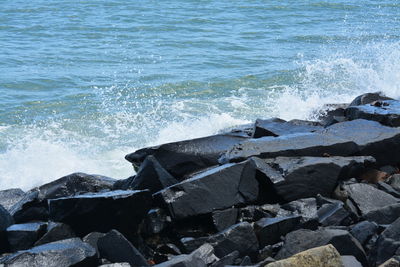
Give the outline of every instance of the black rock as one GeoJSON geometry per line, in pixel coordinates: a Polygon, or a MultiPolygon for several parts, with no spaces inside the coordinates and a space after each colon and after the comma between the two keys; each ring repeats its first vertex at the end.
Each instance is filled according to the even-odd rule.
{"type": "Polygon", "coordinates": [[[50,267],[85,266],[96,266],[96,252],[94,248],[83,242],[78,238],[72,238],[46,244],[34,247],[28,250],[18,252],[4,257],[0,259],[0,263],[4,264],[7,266],[26,266],[39,267],[43,266],[50,267]]]}
{"type": "Polygon", "coordinates": [[[235,224],[237,220],[238,216],[238,209],[234,208],[229,208],[229,209],[218,211],[214,211],[211,216],[212,216],[212,221],[214,226],[217,231],[221,231],[235,224]]]}
{"type": "Polygon", "coordinates": [[[255,230],[257,234],[260,246],[263,247],[267,245],[271,245],[281,241],[281,236],[285,235],[296,228],[300,222],[302,216],[292,216],[288,217],[282,217],[268,218],[264,218],[258,221],[254,224],[255,230]]]}
{"type": "Polygon", "coordinates": [[[380,169],[380,171],[387,173],[389,175],[393,175],[397,173],[398,171],[399,173],[399,168],[389,165],[384,165],[386,166],[382,166],[380,169]]]}
{"type": "Polygon", "coordinates": [[[238,251],[234,251],[231,253],[226,255],[211,265],[210,267],[226,267],[224,266],[232,264],[236,261],[235,260],[239,258],[239,253],[238,251]]]}
{"type": "Polygon", "coordinates": [[[309,229],[316,229],[318,226],[317,203],[316,199],[314,198],[304,198],[287,203],[281,206],[283,210],[284,209],[292,212],[293,215],[300,215],[301,217],[300,223],[299,227],[309,229]]]}
{"type": "Polygon", "coordinates": [[[153,234],[157,234],[164,230],[167,224],[170,220],[162,209],[158,208],[154,209],[151,209],[148,213],[145,219],[145,222],[146,232],[151,235],[153,234]]]}
{"type": "Polygon", "coordinates": [[[248,266],[252,264],[250,257],[246,256],[242,259],[242,260],[240,264],[240,266],[248,266]]]}
{"type": "Polygon", "coordinates": [[[320,224],[324,226],[331,226],[342,225],[343,222],[348,218],[349,218],[350,214],[344,207],[343,203],[335,203],[331,204],[324,204],[318,211],[318,216],[320,224]]]}
{"type": "Polygon", "coordinates": [[[98,257],[100,257],[100,255],[98,247],[98,240],[106,235],[105,233],[95,232],[93,232],[86,235],[86,236],[82,238],[83,242],[87,243],[93,247],[96,251],[97,258],[98,257]]]}
{"type": "Polygon", "coordinates": [[[322,107],[322,108],[316,111],[319,115],[318,118],[322,125],[325,127],[329,126],[336,123],[345,121],[346,119],[344,116],[345,109],[348,107],[348,104],[327,104],[323,106],[322,107]]]}
{"type": "Polygon", "coordinates": [[[362,221],[351,228],[350,234],[352,234],[363,246],[378,230],[378,226],[376,223],[368,221],[362,221]]]}
{"type": "Polygon", "coordinates": [[[151,206],[152,199],[149,191],[126,191],[119,190],[110,192],[85,194],[49,200],[49,208],[50,218],[54,221],[63,222],[71,226],[74,231],[79,237],[94,231],[106,232],[112,229],[116,229],[124,233],[134,231],[137,226],[143,219],[151,206]]]}
{"type": "Polygon", "coordinates": [[[375,185],[377,185],[377,188],[397,198],[400,198],[400,191],[399,191],[395,189],[391,186],[388,184],[384,182],[379,182],[375,185]]]}
{"type": "Polygon", "coordinates": [[[14,223],[13,219],[9,212],[1,205],[0,206],[0,233],[7,229],[7,228],[14,223]]]}
{"type": "Polygon", "coordinates": [[[191,237],[183,237],[185,238],[181,238],[180,241],[186,253],[190,253],[197,249],[207,242],[209,238],[205,237],[201,237],[197,238],[191,237]]]}
{"type": "Polygon", "coordinates": [[[150,155],[143,161],[136,175],[129,178],[125,180],[120,180],[115,183],[114,189],[120,189],[125,190],[129,189],[134,190],[140,190],[149,189],[152,194],[162,189],[175,184],[179,182],[166,171],[159,163],[154,156],[150,155]]]}
{"type": "Polygon", "coordinates": [[[39,200],[38,195],[39,197],[39,192],[37,189],[33,189],[25,194],[23,198],[10,208],[10,213],[13,217],[16,223],[23,223],[33,221],[48,221],[48,208],[47,203],[39,200]]]}
{"type": "Polygon", "coordinates": [[[391,100],[393,99],[383,95],[382,92],[376,92],[374,93],[366,93],[361,95],[357,97],[351,102],[349,106],[357,106],[362,105],[369,104],[376,101],[381,100],[391,100]]]}
{"type": "Polygon", "coordinates": [[[61,223],[49,222],[47,225],[46,233],[35,243],[35,246],[41,245],[47,243],[54,242],[60,240],[71,238],[75,237],[75,234],[69,226],[65,224],[61,223]]]}
{"type": "Polygon", "coordinates": [[[284,244],[282,248],[275,257],[277,259],[283,259],[305,250],[316,247],[331,244],[336,248],[341,255],[354,255],[362,264],[367,265],[367,261],[365,253],[360,243],[346,230],[326,229],[323,228],[316,231],[302,229],[291,232],[286,235],[284,244]]]}
{"type": "Polygon", "coordinates": [[[363,215],[363,218],[366,220],[372,221],[378,224],[389,224],[393,223],[396,219],[400,217],[400,203],[395,203],[397,204],[393,204],[381,207],[370,211],[363,215]]]}
{"type": "Polygon", "coordinates": [[[148,266],[148,265],[144,257],[122,234],[115,230],[112,230],[102,237],[99,238],[97,242],[99,252],[101,257],[106,259],[113,263],[124,262],[128,262],[132,266],[148,266]]]}
{"type": "Polygon", "coordinates": [[[12,251],[24,250],[29,248],[33,246],[36,241],[45,233],[47,224],[44,222],[32,222],[34,223],[16,224],[12,225],[6,229],[7,233],[8,242],[12,251]]]}
{"type": "Polygon", "coordinates": [[[364,215],[373,210],[392,204],[399,202],[399,200],[391,195],[379,190],[372,186],[367,184],[361,183],[356,183],[352,184],[344,185],[343,187],[347,192],[349,197],[354,203],[358,208],[361,214],[364,215]]]}
{"type": "Polygon", "coordinates": [[[253,138],[258,138],[266,136],[279,136],[291,134],[295,133],[308,132],[313,132],[322,129],[322,126],[320,126],[315,123],[304,121],[297,120],[288,122],[284,120],[277,118],[274,118],[266,120],[257,119],[254,127],[253,138]]]}
{"type": "Polygon", "coordinates": [[[261,206],[254,205],[250,205],[239,209],[239,215],[238,220],[241,221],[254,222],[266,217],[272,217],[270,213],[267,211],[261,206]]]}
{"type": "Polygon", "coordinates": [[[2,205],[5,209],[9,211],[11,207],[17,203],[24,197],[25,193],[25,192],[20,189],[15,188],[15,189],[0,190],[0,205],[2,205]]]}
{"type": "Polygon", "coordinates": [[[169,172],[174,178],[181,179],[186,175],[206,168],[211,166],[218,165],[218,159],[222,153],[226,151],[235,144],[247,139],[247,137],[237,136],[226,134],[222,134],[195,139],[171,143],[153,147],[145,148],[139,150],[124,157],[135,166],[139,167],[148,155],[153,155],[165,170],[169,172]]]}
{"type": "Polygon", "coordinates": [[[371,253],[371,259],[372,263],[376,263],[377,265],[381,264],[395,255],[397,251],[400,247],[400,218],[394,222],[385,230],[381,234],[377,241],[374,249],[371,253]]]}
{"type": "Polygon", "coordinates": [[[98,175],[91,175],[83,173],[73,173],[41,186],[38,189],[39,193],[38,196],[39,200],[51,199],[72,196],[79,194],[99,192],[105,190],[111,190],[116,180],[106,177],[98,175]]]}
{"type": "Polygon", "coordinates": [[[346,116],[349,120],[361,119],[365,119],[380,122],[381,124],[393,127],[397,127],[400,126],[400,102],[395,100],[383,100],[381,101],[376,101],[370,104],[361,105],[357,106],[351,106],[347,108],[345,112],[346,116]]]}

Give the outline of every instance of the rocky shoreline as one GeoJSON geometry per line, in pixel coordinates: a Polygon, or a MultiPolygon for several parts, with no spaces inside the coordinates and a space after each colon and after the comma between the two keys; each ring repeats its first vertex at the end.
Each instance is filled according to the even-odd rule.
{"type": "Polygon", "coordinates": [[[264,266],[273,267],[296,266],[400,266],[400,102],[377,93],[369,93],[358,97],[348,105],[329,105],[321,115],[319,121],[283,120],[276,118],[264,120],[258,119],[254,124],[241,126],[216,135],[141,149],[126,156],[136,169],[137,174],[124,180],[115,180],[104,176],[75,173],[25,192],[20,189],[0,190],[0,266],[151,266],[170,267],[213,266],[264,266]]]}

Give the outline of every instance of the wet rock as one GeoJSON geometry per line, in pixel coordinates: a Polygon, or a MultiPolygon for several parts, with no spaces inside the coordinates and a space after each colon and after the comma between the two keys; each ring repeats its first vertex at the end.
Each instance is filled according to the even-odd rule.
{"type": "Polygon", "coordinates": [[[318,211],[318,213],[319,223],[324,226],[328,226],[332,225],[333,226],[340,225],[348,218],[349,218],[350,214],[344,207],[343,203],[334,203],[332,204],[324,204],[318,211]]]}
{"type": "Polygon", "coordinates": [[[234,251],[231,253],[226,255],[217,261],[213,263],[210,267],[224,267],[227,265],[232,265],[235,261],[235,260],[239,258],[239,253],[238,251],[234,251]]]}
{"type": "Polygon", "coordinates": [[[47,225],[46,233],[35,243],[35,246],[41,245],[47,243],[54,242],[60,240],[71,238],[75,237],[75,234],[69,226],[65,224],[61,223],[49,222],[47,225]]]}
{"type": "Polygon", "coordinates": [[[393,204],[378,208],[370,211],[363,215],[363,218],[366,220],[372,221],[378,224],[390,224],[400,217],[400,203],[395,203],[397,204],[393,204]]]}
{"type": "Polygon", "coordinates": [[[106,235],[105,233],[95,232],[91,232],[93,233],[89,233],[89,234],[82,238],[83,242],[87,243],[93,247],[96,251],[96,254],[98,258],[100,254],[99,252],[98,245],[98,240],[106,235]]]}
{"type": "Polygon", "coordinates": [[[13,224],[13,219],[9,212],[1,205],[0,206],[0,233],[7,229],[9,226],[13,224]]]}
{"type": "Polygon", "coordinates": [[[14,188],[16,189],[12,189],[2,190],[0,192],[0,205],[2,205],[5,209],[9,211],[13,205],[14,205],[17,203],[24,197],[25,193],[25,192],[18,188],[14,188]]]}
{"type": "Polygon", "coordinates": [[[394,175],[393,175],[389,178],[388,183],[396,190],[400,191],[400,174],[396,174],[394,175]]]}
{"type": "Polygon", "coordinates": [[[174,177],[181,180],[184,176],[206,168],[211,166],[218,165],[218,159],[223,152],[227,151],[231,146],[249,138],[245,137],[226,134],[220,134],[196,139],[177,142],[165,144],[158,146],[141,149],[124,157],[135,166],[140,166],[147,156],[153,155],[165,170],[169,172],[174,177]]]}
{"type": "Polygon", "coordinates": [[[397,127],[400,126],[400,102],[395,100],[384,100],[380,101],[376,101],[369,104],[348,107],[345,112],[346,117],[350,120],[359,119],[365,119],[380,122],[381,124],[393,127],[397,127]]]}
{"type": "Polygon", "coordinates": [[[305,132],[313,132],[317,130],[322,129],[322,126],[317,125],[317,123],[312,123],[312,122],[296,120],[287,122],[287,121],[277,118],[274,118],[266,120],[257,119],[254,127],[253,138],[258,138],[266,136],[275,136],[273,137],[296,133],[305,132]]]}
{"type": "Polygon", "coordinates": [[[10,208],[10,213],[13,217],[16,223],[22,223],[39,220],[44,221],[48,221],[48,210],[47,203],[39,200],[38,195],[39,197],[39,192],[36,188],[26,193],[23,198],[10,208]]]}
{"type": "Polygon", "coordinates": [[[271,245],[276,243],[280,241],[282,236],[286,235],[289,232],[293,230],[297,227],[301,220],[301,216],[292,216],[290,217],[282,217],[268,218],[264,218],[258,221],[254,224],[255,230],[257,234],[260,246],[263,247],[267,245],[271,245]]]}
{"type": "Polygon", "coordinates": [[[286,267],[297,266],[318,267],[322,266],[327,267],[338,267],[343,266],[342,260],[340,255],[333,245],[328,245],[322,246],[309,249],[296,254],[286,259],[281,260],[265,265],[268,267],[286,267]]]}
{"type": "Polygon", "coordinates": [[[363,267],[361,263],[353,256],[345,255],[347,256],[341,256],[343,265],[345,267],[363,267]]]}
{"type": "Polygon", "coordinates": [[[0,259],[0,263],[4,264],[7,266],[26,266],[39,267],[43,266],[50,267],[85,266],[96,266],[96,252],[94,248],[83,242],[78,238],[72,238],[46,244],[34,247],[28,250],[21,251],[4,257],[0,259]]]}
{"type": "Polygon", "coordinates": [[[382,94],[382,92],[376,92],[374,93],[366,93],[361,95],[357,97],[351,102],[349,106],[357,106],[362,105],[369,104],[376,101],[383,100],[393,100],[393,99],[382,94]]]}
{"type": "Polygon", "coordinates": [[[372,186],[367,184],[360,183],[350,184],[343,186],[346,191],[347,191],[348,195],[358,208],[362,216],[373,210],[392,204],[399,202],[399,200],[391,195],[379,190],[372,186]]]}
{"type": "Polygon", "coordinates": [[[163,205],[167,206],[170,214],[175,219],[179,219],[191,216],[210,213],[215,210],[220,210],[228,208],[234,205],[255,201],[258,197],[259,191],[259,184],[255,176],[256,169],[251,161],[248,161],[236,164],[226,164],[198,174],[180,183],[165,189],[154,195],[163,205]]]}
{"type": "Polygon", "coordinates": [[[360,243],[346,230],[326,229],[321,228],[321,229],[314,231],[302,229],[291,232],[286,235],[284,244],[282,248],[276,256],[276,259],[281,259],[289,257],[299,252],[312,248],[329,244],[331,244],[338,250],[341,255],[353,255],[363,264],[367,265],[367,261],[365,253],[360,243]]]}
{"type": "Polygon", "coordinates": [[[325,127],[347,120],[344,115],[345,110],[348,106],[348,104],[326,104],[328,105],[324,105],[321,109],[316,112],[320,114],[318,118],[322,125],[325,127]]]}
{"type": "Polygon", "coordinates": [[[378,189],[379,189],[397,198],[400,198],[400,191],[397,190],[392,187],[388,184],[383,182],[378,182],[377,185],[378,189]]]}
{"type": "Polygon", "coordinates": [[[372,263],[376,262],[377,266],[378,265],[383,263],[395,255],[397,250],[400,248],[400,218],[395,221],[385,230],[381,234],[377,241],[373,252],[371,252],[371,257],[372,263]]]}
{"type": "Polygon", "coordinates": [[[350,234],[351,234],[363,245],[375,234],[376,234],[378,230],[378,226],[376,223],[368,221],[364,221],[354,225],[351,229],[350,234]]]}
{"type": "Polygon", "coordinates": [[[166,225],[170,220],[162,209],[158,208],[154,209],[151,209],[148,213],[145,219],[146,232],[151,235],[152,234],[157,234],[164,230],[166,226],[166,225]]]}
{"type": "Polygon", "coordinates": [[[12,251],[24,250],[32,247],[35,242],[45,233],[47,224],[44,222],[33,222],[35,223],[16,224],[12,225],[6,229],[7,233],[8,242],[12,251]]]}
{"type": "Polygon", "coordinates": [[[235,224],[237,220],[238,216],[238,209],[234,208],[229,208],[229,209],[218,211],[213,212],[212,214],[212,218],[213,224],[215,228],[217,231],[221,231],[235,224]]]}
{"type": "Polygon", "coordinates": [[[148,266],[148,265],[144,257],[122,234],[115,230],[112,230],[102,237],[98,239],[97,243],[100,255],[104,258],[108,260],[113,263],[124,262],[128,262],[132,266],[148,266]]]}
{"type": "Polygon", "coordinates": [[[140,190],[149,189],[153,193],[154,193],[162,189],[175,184],[179,182],[166,171],[159,163],[154,156],[150,155],[143,161],[136,175],[129,178],[125,180],[120,180],[115,183],[114,189],[120,189],[125,190],[129,189],[134,190],[140,190]]]}
{"type": "Polygon", "coordinates": [[[49,208],[50,218],[54,221],[66,223],[71,226],[74,231],[78,236],[82,236],[93,231],[106,232],[112,229],[116,229],[122,232],[132,232],[143,219],[147,213],[151,205],[152,199],[149,191],[126,191],[119,190],[103,193],[93,193],[55,199],[49,200],[49,208]]]}

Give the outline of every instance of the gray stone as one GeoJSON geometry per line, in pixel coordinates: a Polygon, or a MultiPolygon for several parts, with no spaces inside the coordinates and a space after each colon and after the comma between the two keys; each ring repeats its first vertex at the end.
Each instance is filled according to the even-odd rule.
{"type": "Polygon", "coordinates": [[[400,191],[399,191],[395,189],[391,186],[388,184],[384,182],[378,182],[377,185],[378,189],[379,189],[397,198],[400,198],[400,191]]]}
{"type": "Polygon", "coordinates": [[[226,255],[217,261],[213,263],[210,267],[226,267],[224,266],[229,265],[233,264],[236,259],[238,259],[239,255],[239,253],[238,251],[234,251],[226,255]]]}
{"type": "Polygon", "coordinates": [[[389,224],[393,223],[396,219],[400,217],[400,203],[395,203],[397,204],[393,204],[377,208],[378,209],[371,210],[362,216],[366,220],[372,221],[378,224],[389,224]]]}
{"type": "Polygon", "coordinates": [[[41,245],[47,243],[54,242],[60,240],[71,238],[75,237],[75,233],[72,230],[68,225],[61,223],[49,222],[47,225],[46,233],[37,241],[35,242],[35,246],[41,245]]]}
{"type": "Polygon", "coordinates": [[[2,205],[5,209],[9,211],[13,205],[14,206],[17,203],[24,197],[25,193],[25,192],[18,188],[14,188],[16,189],[12,189],[2,190],[0,192],[0,205],[2,205]]]}
{"type": "Polygon", "coordinates": [[[374,249],[371,253],[372,263],[376,263],[378,265],[383,263],[395,255],[397,250],[400,248],[400,218],[399,218],[383,231],[377,241],[374,249]]]}
{"type": "Polygon", "coordinates": [[[361,263],[353,256],[346,255],[341,257],[343,263],[343,267],[363,267],[361,263]]]}
{"type": "Polygon", "coordinates": [[[235,224],[237,220],[238,216],[238,209],[234,208],[231,208],[219,211],[214,211],[212,214],[212,218],[213,224],[215,228],[217,231],[221,231],[235,224]]]}
{"type": "Polygon", "coordinates": [[[393,127],[397,127],[400,126],[400,102],[395,100],[383,100],[381,101],[377,101],[370,104],[361,105],[357,106],[351,106],[346,109],[345,113],[346,117],[350,120],[359,119],[365,119],[380,122],[381,124],[393,127]]]}
{"type": "Polygon", "coordinates": [[[287,121],[277,118],[274,118],[265,120],[257,119],[254,127],[253,138],[258,138],[266,136],[279,136],[291,134],[295,133],[308,132],[313,132],[322,129],[322,126],[316,124],[311,122],[305,121],[296,120],[287,122],[287,121]]]}
{"type": "Polygon", "coordinates": [[[86,235],[86,236],[82,238],[83,242],[87,243],[93,247],[96,251],[96,254],[99,258],[100,252],[99,254],[98,244],[98,240],[106,235],[105,233],[95,232],[93,232],[86,235]]]}
{"type": "Polygon", "coordinates": [[[334,203],[330,204],[324,204],[318,211],[318,215],[319,221],[321,225],[325,226],[334,225],[332,226],[341,225],[350,215],[350,214],[344,207],[343,203],[334,203]]]}
{"type": "Polygon", "coordinates": [[[388,183],[395,189],[400,191],[400,174],[396,174],[392,175],[388,180],[388,183]]]}
{"type": "Polygon", "coordinates": [[[267,245],[271,245],[281,241],[281,236],[285,235],[289,232],[293,230],[299,225],[302,216],[292,216],[290,217],[282,217],[268,218],[264,218],[256,222],[254,225],[259,241],[260,246],[263,247],[267,245]]]}
{"type": "Polygon", "coordinates": [[[378,226],[376,223],[368,221],[364,221],[355,225],[351,228],[350,233],[363,245],[375,234],[376,234],[378,230],[378,226]]]}

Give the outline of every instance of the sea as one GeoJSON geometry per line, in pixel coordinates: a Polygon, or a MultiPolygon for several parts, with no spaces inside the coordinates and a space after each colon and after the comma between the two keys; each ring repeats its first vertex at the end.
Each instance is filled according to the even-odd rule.
{"type": "Polygon", "coordinates": [[[328,0],[324,1],[312,0],[158,0],[0,0],[0,189],[19,187],[26,190],[74,172],[98,174],[120,179],[134,175],[133,167],[124,159],[124,155],[143,147],[215,134],[226,128],[251,122],[258,118],[314,119],[323,104],[348,102],[361,93],[380,91],[391,97],[400,98],[400,0],[328,0]]]}

